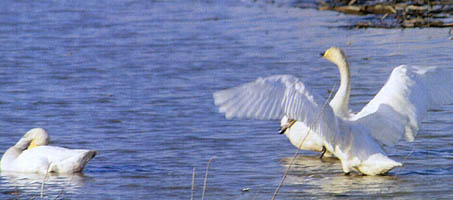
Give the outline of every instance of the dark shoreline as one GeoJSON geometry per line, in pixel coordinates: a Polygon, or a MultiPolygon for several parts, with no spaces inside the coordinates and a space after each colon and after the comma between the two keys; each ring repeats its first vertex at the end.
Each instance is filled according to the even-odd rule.
{"type": "Polygon", "coordinates": [[[453,1],[447,0],[388,0],[379,2],[375,0],[330,0],[328,1],[323,1],[318,3],[318,10],[332,10],[346,14],[357,15],[372,15],[374,19],[360,21],[351,26],[350,28],[412,28],[439,27],[437,28],[453,27],[453,1]]]}

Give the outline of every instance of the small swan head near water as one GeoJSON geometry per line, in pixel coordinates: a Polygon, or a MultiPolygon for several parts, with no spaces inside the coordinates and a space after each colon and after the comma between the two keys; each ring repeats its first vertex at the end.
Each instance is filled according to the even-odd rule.
{"type": "Polygon", "coordinates": [[[50,139],[48,134],[45,129],[41,128],[34,128],[30,130],[23,136],[23,138],[19,140],[19,142],[14,146],[16,146],[22,149],[30,149],[39,146],[47,145],[48,144],[50,139]]]}
{"type": "Polygon", "coordinates": [[[322,53],[321,54],[322,57],[338,65],[342,65],[346,63],[346,57],[343,51],[338,47],[330,47],[329,49],[322,53]]]}

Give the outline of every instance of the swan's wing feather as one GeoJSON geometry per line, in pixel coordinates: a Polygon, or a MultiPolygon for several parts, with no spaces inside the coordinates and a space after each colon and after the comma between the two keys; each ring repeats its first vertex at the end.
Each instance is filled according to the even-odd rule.
{"type": "Polygon", "coordinates": [[[53,146],[49,146],[45,145],[47,146],[40,146],[27,150],[27,153],[32,154],[35,156],[41,156],[47,158],[49,162],[57,163],[67,159],[71,157],[74,157],[79,155],[89,150],[77,149],[68,149],[63,147],[53,146]]]}
{"type": "Polygon", "coordinates": [[[387,145],[392,145],[404,137],[408,141],[413,141],[419,129],[420,123],[424,114],[426,113],[428,109],[438,104],[453,103],[453,78],[453,73],[445,69],[433,67],[422,68],[421,67],[401,65],[395,68],[387,81],[383,87],[377,94],[355,117],[356,122],[369,128],[373,137],[377,140],[387,145]]]}
{"type": "Polygon", "coordinates": [[[84,168],[87,163],[95,156],[97,152],[92,150],[78,149],[69,149],[61,147],[51,146],[40,146],[24,151],[21,156],[21,162],[24,166],[33,165],[40,165],[41,171],[42,172],[42,168],[45,168],[44,172],[48,170],[52,172],[63,173],[70,173],[81,172],[84,168]]]}
{"type": "Polygon", "coordinates": [[[269,120],[272,119],[280,119],[285,115],[291,119],[295,119],[314,129],[319,129],[318,132],[322,137],[332,139],[336,137],[336,118],[330,106],[325,104],[321,97],[311,92],[303,83],[293,76],[289,75],[277,75],[264,78],[259,78],[255,81],[244,84],[236,87],[215,92],[213,95],[215,105],[219,106],[219,112],[224,113],[226,118],[243,118],[269,120]]]}
{"type": "Polygon", "coordinates": [[[234,88],[226,89],[213,93],[215,105],[219,106],[219,112],[224,113],[227,119],[236,118],[249,118],[266,120],[273,119],[277,119],[284,115],[280,105],[286,88],[283,81],[277,80],[281,77],[272,76],[274,77],[260,78],[253,82],[247,83],[234,88]]]}

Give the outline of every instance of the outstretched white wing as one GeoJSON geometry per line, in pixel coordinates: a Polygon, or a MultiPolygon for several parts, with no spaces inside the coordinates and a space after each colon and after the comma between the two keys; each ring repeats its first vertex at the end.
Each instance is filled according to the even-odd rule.
{"type": "Polygon", "coordinates": [[[218,106],[221,113],[225,113],[226,118],[231,118],[270,119],[280,119],[285,115],[291,119],[295,119],[306,124],[309,127],[328,140],[335,139],[337,131],[336,118],[330,106],[325,104],[325,102],[318,96],[309,91],[301,81],[290,75],[277,75],[264,78],[258,78],[256,81],[244,84],[237,87],[223,90],[214,93],[214,103],[218,106]]]}
{"type": "Polygon", "coordinates": [[[393,145],[404,136],[407,141],[413,141],[419,129],[420,123],[427,110],[435,105],[449,103],[453,103],[453,72],[444,69],[433,67],[424,68],[420,67],[402,65],[395,68],[384,86],[377,94],[354,118],[354,120],[364,126],[369,128],[373,137],[377,140],[388,145],[393,145]]]}

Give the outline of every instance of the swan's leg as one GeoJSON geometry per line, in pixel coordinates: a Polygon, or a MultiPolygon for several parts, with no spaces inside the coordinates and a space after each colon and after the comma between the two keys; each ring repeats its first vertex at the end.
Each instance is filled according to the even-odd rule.
{"type": "Polygon", "coordinates": [[[319,158],[322,159],[324,155],[325,154],[327,149],[326,148],[324,145],[322,148],[322,150],[319,158]]]}

